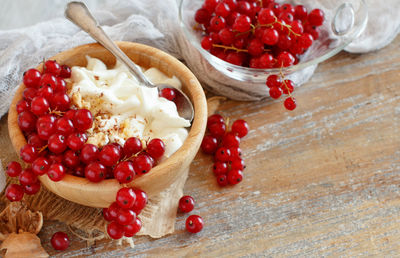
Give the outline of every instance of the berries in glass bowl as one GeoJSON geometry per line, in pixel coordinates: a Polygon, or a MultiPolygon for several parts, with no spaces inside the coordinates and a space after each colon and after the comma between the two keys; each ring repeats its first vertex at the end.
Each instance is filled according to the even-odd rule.
{"type": "MultiPolygon", "coordinates": [[[[277,3],[269,0],[257,1],[207,0],[180,0],[180,18],[182,30],[181,38],[182,54],[188,65],[209,90],[236,100],[261,100],[272,94],[275,98],[280,97],[279,90],[274,89],[270,95],[270,88],[266,86],[266,81],[269,75],[277,75],[285,79],[292,80],[293,84],[298,85],[308,80],[313,73],[317,64],[336,54],[346,46],[364,30],[367,20],[367,10],[364,0],[335,1],[325,6],[310,6],[308,1],[281,1],[277,3]],[[351,14],[346,21],[341,20],[344,14],[351,14]]],[[[284,96],[284,91],[291,91],[285,88],[281,90],[284,96]]]]}

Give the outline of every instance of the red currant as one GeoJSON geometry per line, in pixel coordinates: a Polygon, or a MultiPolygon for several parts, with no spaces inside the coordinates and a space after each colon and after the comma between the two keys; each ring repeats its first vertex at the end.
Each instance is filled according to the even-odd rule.
{"type": "Polygon", "coordinates": [[[189,196],[184,196],[180,198],[179,203],[179,210],[182,212],[187,213],[193,210],[195,203],[193,197],[189,196]]]}
{"type": "Polygon", "coordinates": [[[133,161],[133,164],[134,170],[136,174],[145,174],[151,170],[152,166],[152,165],[151,161],[147,155],[140,155],[136,157],[135,157],[133,161]]]}
{"type": "Polygon", "coordinates": [[[28,163],[32,163],[38,156],[38,151],[37,153],[36,148],[29,144],[25,144],[20,150],[20,156],[22,160],[28,163]]]}
{"type": "Polygon", "coordinates": [[[60,74],[61,70],[61,66],[54,60],[47,60],[44,64],[43,68],[44,72],[45,73],[49,73],[54,75],[57,76],[60,74]]]}
{"type": "Polygon", "coordinates": [[[227,163],[218,161],[214,163],[213,168],[213,173],[217,176],[222,174],[226,174],[228,171],[228,167],[227,163]]]}
{"type": "Polygon", "coordinates": [[[218,142],[216,138],[210,135],[205,135],[201,144],[201,148],[204,153],[209,154],[213,154],[216,150],[218,146],[218,142]]]}
{"type": "Polygon", "coordinates": [[[40,148],[47,144],[48,143],[44,140],[40,139],[40,138],[37,133],[33,133],[29,135],[28,136],[28,144],[29,144],[36,148],[40,148]]]}
{"type": "Polygon", "coordinates": [[[281,79],[276,75],[269,75],[267,79],[266,84],[270,89],[272,87],[276,87],[280,88],[281,84],[281,79]]]}
{"type": "Polygon", "coordinates": [[[294,12],[295,18],[296,19],[303,21],[307,18],[307,9],[302,5],[297,5],[295,8],[295,14],[294,12]]]}
{"type": "Polygon", "coordinates": [[[18,124],[21,130],[25,132],[30,132],[34,130],[35,128],[36,123],[37,119],[35,115],[29,111],[24,111],[18,115],[18,124]]]}
{"type": "Polygon", "coordinates": [[[70,242],[69,238],[67,234],[63,232],[57,232],[55,233],[54,233],[51,239],[51,243],[52,247],[56,250],[62,251],[67,249],[69,246],[70,242]]]}
{"type": "Polygon", "coordinates": [[[277,99],[279,99],[281,97],[282,93],[282,89],[277,87],[271,87],[269,90],[269,94],[272,98],[277,99]]]}
{"type": "Polygon", "coordinates": [[[50,136],[48,140],[48,149],[52,152],[56,154],[59,154],[63,152],[67,147],[65,136],[61,134],[54,134],[50,136]]]}
{"type": "Polygon", "coordinates": [[[75,168],[79,166],[80,164],[80,160],[79,156],[75,151],[71,150],[67,150],[64,154],[63,160],[63,164],[68,167],[71,168],[75,168]]]}
{"type": "Polygon", "coordinates": [[[212,48],[213,42],[212,38],[208,36],[206,36],[202,38],[201,43],[202,48],[206,50],[210,50],[212,48]]]}
{"type": "Polygon", "coordinates": [[[106,170],[105,166],[102,164],[98,162],[92,162],[85,167],[85,176],[88,180],[92,182],[96,182],[96,183],[101,181],[105,178],[106,170]]]}
{"type": "Polygon", "coordinates": [[[137,217],[136,218],[133,223],[125,226],[125,231],[124,236],[127,237],[132,237],[139,232],[142,226],[141,220],[137,217]]]}
{"type": "Polygon", "coordinates": [[[28,168],[23,170],[19,176],[19,180],[20,184],[24,186],[26,185],[30,185],[36,183],[38,181],[37,176],[35,173],[33,173],[32,169],[28,168]]]}
{"type": "Polygon", "coordinates": [[[30,111],[30,107],[29,103],[25,99],[21,99],[20,102],[19,100],[16,106],[17,113],[19,114],[25,111],[30,111]]]}
{"type": "Polygon", "coordinates": [[[23,186],[24,190],[25,193],[29,195],[34,195],[38,192],[39,192],[41,186],[40,181],[36,181],[38,182],[32,184],[26,185],[23,186]]]}
{"type": "Polygon", "coordinates": [[[71,150],[78,151],[82,149],[85,143],[87,138],[84,135],[84,133],[75,133],[68,135],[68,136],[66,140],[67,145],[71,150]]]}
{"type": "Polygon", "coordinates": [[[205,24],[209,23],[209,22],[211,18],[210,12],[207,9],[201,8],[202,9],[198,9],[195,14],[195,21],[199,23],[200,24],[205,24]]]}
{"type": "Polygon", "coordinates": [[[217,122],[219,123],[214,123],[209,126],[208,128],[211,135],[218,139],[219,139],[225,135],[226,127],[225,123],[217,122]]]}
{"type": "Polygon", "coordinates": [[[285,99],[284,104],[285,108],[290,111],[294,110],[296,107],[296,103],[294,98],[293,97],[289,97],[285,99]]]}
{"type": "Polygon", "coordinates": [[[32,164],[32,171],[38,176],[40,176],[46,174],[50,166],[50,163],[48,159],[44,157],[38,157],[32,164]]]}
{"type": "Polygon", "coordinates": [[[310,25],[315,26],[319,26],[323,24],[324,18],[324,12],[320,9],[313,9],[308,15],[307,19],[310,25]]]}
{"type": "Polygon", "coordinates": [[[65,136],[69,136],[70,134],[74,132],[74,126],[71,120],[65,117],[62,117],[58,119],[55,124],[57,132],[65,136]]]}
{"type": "Polygon", "coordinates": [[[22,186],[17,184],[11,184],[6,188],[5,195],[9,201],[10,200],[11,202],[18,201],[22,200],[22,199],[24,195],[24,190],[22,186]]]}
{"type": "Polygon", "coordinates": [[[52,88],[49,86],[40,86],[40,87],[37,92],[37,96],[43,97],[47,100],[49,100],[53,98],[53,93],[54,93],[52,88]]]}
{"type": "Polygon", "coordinates": [[[121,208],[128,209],[132,208],[136,200],[136,195],[133,190],[132,188],[124,187],[117,192],[116,201],[117,203],[121,208]]]}
{"type": "Polygon", "coordinates": [[[210,29],[213,31],[217,32],[224,28],[226,24],[226,22],[224,18],[220,16],[215,16],[211,18],[210,23],[210,29]]]}
{"type": "Polygon", "coordinates": [[[112,166],[116,164],[119,160],[121,156],[121,154],[119,150],[116,146],[112,144],[108,144],[103,147],[98,156],[99,159],[102,164],[106,166],[112,166]]]}
{"type": "Polygon", "coordinates": [[[47,73],[42,75],[39,84],[39,86],[48,86],[52,88],[55,93],[56,85],[56,77],[54,75],[47,73]]]}
{"type": "Polygon", "coordinates": [[[221,147],[216,151],[215,156],[216,160],[220,161],[225,162],[229,161],[230,157],[231,154],[229,149],[224,147],[221,147]]]}
{"type": "Polygon", "coordinates": [[[240,141],[240,140],[239,136],[235,135],[237,134],[233,132],[228,132],[230,133],[225,134],[222,140],[222,144],[223,146],[228,148],[233,147],[239,147],[240,141]]]}
{"type": "Polygon", "coordinates": [[[231,131],[236,134],[241,138],[242,138],[248,134],[249,128],[249,127],[246,121],[241,119],[237,119],[239,120],[234,121],[231,127],[231,131]]]}
{"type": "Polygon", "coordinates": [[[23,82],[27,88],[36,88],[39,86],[40,80],[42,75],[41,74],[37,69],[28,69],[24,74],[23,78],[23,82]]]}
{"type": "Polygon", "coordinates": [[[56,117],[52,115],[46,115],[39,117],[36,123],[36,128],[39,138],[43,140],[48,140],[52,134],[53,135],[56,131],[56,127],[55,125],[56,117]]]}
{"type": "Polygon", "coordinates": [[[70,78],[71,76],[71,69],[70,67],[66,65],[62,65],[61,68],[60,77],[65,78],[70,78]]]}
{"type": "Polygon", "coordinates": [[[47,172],[48,177],[53,181],[57,182],[58,181],[62,180],[63,176],[64,177],[66,169],[65,170],[64,166],[59,163],[55,163],[51,165],[50,166],[47,172]]]}
{"type": "Polygon", "coordinates": [[[36,97],[38,93],[38,90],[35,88],[26,88],[23,92],[23,98],[28,101],[29,104],[35,96],[36,97]]]}
{"type": "Polygon", "coordinates": [[[60,111],[67,111],[70,107],[70,99],[68,95],[66,93],[62,92],[56,92],[53,97],[51,101],[51,108],[60,111]]]}
{"type": "Polygon", "coordinates": [[[229,183],[229,184],[233,185],[237,184],[242,181],[243,177],[243,174],[241,170],[235,169],[233,169],[228,172],[227,179],[229,183]]]}
{"type": "Polygon", "coordinates": [[[217,178],[217,183],[221,186],[223,187],[228,185],[227,175],[225,174],[220,174],[222,175],[218,175],[217,178]]]}
{"type": "Polygon", "coordinates": [[[197,233],[201,231],[203,227],[204,223],[202,218],[200,216],[196,215],[190,215],[186,220],[186,229],[191,233],[197,233]]]}
{"type": "Polygon", "coordinates": [[[161,90],[161,97],[165,98],[170,101],[174,101],[176,96],[175,90],[172,88],[165,88],[161,90]]]}
{"type": "Polygon", "coordinates": [[[155,159],[158,159],[162,157],[165,151],[165,145],[161,139],[155,138],[156,139],[152,139],[147,145],[147,153],[155,159]]]}
{"type": "Polygon", "coordinates": [[[73,122],[77,130],[83,132],[91,128],[93,123],[93,117],[90,111],[86,109],[80,109],[76,111],[73,122]]]}
{"type": "Polygon", "coordinates": [[[249,16],[245,15],[241,15],[237,17],[233,25],[233,29],[239,32],[245,32],[250,30],[251,28],[251,19],[249,16]]]}
{"type": "Polygon", "coordinates": [[[139,189],[133,189],[134,192],[136,196],[136,200],[132,208],[133,211],[138,215],[145,207],[148,201],[148,197],[146,193],[143,191],[139,189]]]}
{"type": "Polygon", "coordinates": [[[132,181],[135,175],[135,171],[133,165],[133,163],[129,161],[124,161],[117,164],[114,169],[113,172],[115,179],[117,179],[119,183],[128,183],[132,181]]]}
{"type": "Polygon", "coordinates": [[[270,24],[274,22],[275,21],[275,17],[274,13],[271,9],[267,8],[262,8],[258,14],[258,22],[261,24],[270,24]]]}
{"type": "Polygon", "coordinates": [[[223,2],[219,2],[215,8],[215,13],[218,17],[219,16],[226,18],[229,15],[231,11],[229,5],[223,2]]]}
{"type": "Polygon", "coordinates": [[[15,161],[12,161],[7,165],[6,172],[8,176],[13,177],[18,177],[22,170],[21,164],[15,161]]]}
{"type": "Polygon", "coordinates": [[[133,223],[136,218],[136,214],[132,210],[128,209],[119,209],[119,211],[117,215],[116,222],[121,225],[128,225],[132,223],[133,223]]]}
{"type": "Polygon", "coordinates": [[[124,228],[123,226],[118,224],[117,222],[113,221],[107,225],[107,232],[109,236],[113,239],[118,239],[122,238],[123,235],[124,237],[124,228]]]}
{"type": "Polygon", "coordinates": [[[142,143],[140,139],[135,137],[130,137],[125,141],[123,149],[124,154],[128,157],[139,152],[143,149],[142,147],[142,143]]]}
{"type": "Polygon", "coordinates": [[[234,170],[239,170],[243,171],[245,167],[245,164],[243,160],[239,158],[234,160],[233,160],[231,164],[231,169],[234,170]]]}
{"type": "Polygon", "coordinates": [[[98,155],[98,149],[95,145],[91,144],[85,144],[81,150],[80,157],[80,159],[83,163],[88,164],[97,159],[98,155]]]}
{"type": "Polygon", "coordinates": [[[109,207],[107,211],[110,219],[110,221],[116,220],[118,214],[120,209],[121,209],[116,202],[113,202],[109,207]]]}

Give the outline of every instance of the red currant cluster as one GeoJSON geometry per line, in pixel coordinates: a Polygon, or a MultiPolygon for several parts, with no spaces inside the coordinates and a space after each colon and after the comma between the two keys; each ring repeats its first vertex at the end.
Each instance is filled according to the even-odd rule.
{"type": "MultiPolygon", "coordinates": [[[[245,0],[241,1],[231,0],[205,0],[203,6],[195,12],[195,21],[202,26],[195,28],[203,31],[204,35],[201,41],[201,46],[215,56],[232,64],[246,67],[266,69],[287,67],[298,63],[301,55],[312,45],[313,41],[318,39],[319,35],[317,28],[323,24],[325,14],[319,9],[313,9],[309,13],[304,5],[279,4],[272,0],[245,0]]],[[[288,110],[293,110],[296,106],[294,98],[290,94],[294,85],[290,80],[286,82],[283,77],[282,87],[276,87],[270,90],[271,97],[278,98],[284,93],[289,95],[284,104],[288,110]]]]}
{"type": "MultiPolygon", "coordinates": [[[[18,113],[18,124],[27,139],[27,144],[20,149],[20,156],[23,161],[29,164],[24,170],[19,162],[13,161],[7,165],[6,173],[11,177],[18,177],[20,184],[10,184],[6,190],[6,197],[11,201],[20,201],[25,194],[33,195],[40,190],[40,182],[37,177],[47,174],[52,181],[61,181],[66,173],[86,178],[92,182],[99,182],[107,178],[114,178],[123,184],[131,182],[135,177],[149,172],[163,155],[165,151],[165,146],[162,140],[156,138],[149,141],[144,149],[141,140],[135,137],[128,138],[122,147],[117,143],[109,143],[100,149],[94,145],[86,143],[87,139],[86,131],[93,126],[93,117],[90,111],[86,109],[73,110],[67,91],[67,85],[64,79],[71,77],[71,69],[66,65],[61,66],[55,61],[49,60],[44,63],[44,70],[43,74],[36,69],[30,69],[24,73],[23,81],[26,87],[23,93],[23,99],[18,102],[16,109],[18,113]]],[[[147,202],[147,194],[139,189],[122,188],[117,195],[117,201],[103,211],[105,219],[112,222],[106,227],[110,237],[116,239],[123,236],[130,237],[136,234],[141,228],[140,219],[136,217],[145,206],[147,202]]],[[[162,96],[174,101],[174,89],[167,89],[162,96]]]]}
{"type": "Polygon", "coordinates": [[[227,126],[223,117],[217,113],[208,117],[207,126],[209,133],[208,135],[204,136],[201,146],[202,151],[207,154],[214,154],[214,161],[213,170],[214,174],[217,178],[217,181],[220,186],[233,185],[237,184],[242,181],[243,173],[245,166],[243,159],[241,159],[240,139],[247,135],[249,127],[246,121],[240,119],[233,122],[231,129],[231,131],[227,131],[227,126]]]}
{"type": "MultiPolygon", "coordinates": [[[[190,215],[186,220],[185,227],[186,225],[186,230],[191,233],[197,233],[201,231],[203,227],[204,223],[202,217],[201,217],[197,215],[190,215]]],[[[189,196],[184,196],[180,198],[179,203],[179,210],[184,213],[187,213],[192,211],[194,207],[195,203],[193,197],[189,196]]]]}
{"type": "Polygon", "coordinates": [[[276,75],[272,75],[268,76],[266,83],[269,89],[269,93],[271,97],[275,99],[279,99],[282,95],[283,94],[289,95],[290,96],[285,99],[284,104],[285,108],[290,111],[295,109],[296,107],[296,103],[295,99],[291,94],[294,90],[294,84],[291,80],[287,79],[285,79],[285,77],[281,72],[280,76],[276,75]]]}
{"type": "Polygon", "coordinates": [[[112,203],[109,207],[103,209],[103,215],[106,221],[110,222],[107,226],[107,232],[110,237],[114,239],[119,239],[123,237],[133,237],[136,233],[140,231],[142,225],[141,220],[137,217],[140,213],[145,207],[147,203],[148,199],[147,194],[143,191],[139,189],[127,188],[129,187],[123,187],[117,192],[116,201],[112,203]]]}

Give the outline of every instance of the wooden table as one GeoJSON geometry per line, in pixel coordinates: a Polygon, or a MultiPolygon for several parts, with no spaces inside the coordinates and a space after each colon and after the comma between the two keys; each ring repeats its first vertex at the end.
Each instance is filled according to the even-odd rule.
{"type": "MultiPolygon", "coordinates": [[[[67,230],[65,225],[48,221],[39,235],[47,251],[53,255],[63,255],[72,257],[93,255],[106,257],[111,256],[207,256],[211,257],[254,256],[356,256],[395,256],[400,254],[400,136],[400,60],[400,36],[391,45],[379,51],[362,55],[354,55],[343,52],[320,65],[311,81],[296,90],[294,94],[298,102],[298,108],[292,112],[285,111],[281,101],[267,100],[253,103],[228,101],[218,108],[220,113],[233,119],[242,118],[248,121],[251,131],[241,144],[247,165],[244,181],[235,187],[218,188],[211,170],[212,165],[211,158],[199,153],[191,167],[190,176],[185,187],[185,193],[193,196],[197,200],[196,209],[191,213],[201,215],[205,221],[205,228],[199,234],[191,235],[184,230],[185,215],[178,215],[175,233],[159,239],[140,237],[135,239],[136,249],[131,249],[128,245],[118,246],[112,241],[100,241],[88,249],[83,241],[74,238],[66,253],[57,253],[50,247],[49,240],[54,231],[67,230]]],[[[1,119],[1,132],[6,130],[6,118],[1,119]]],[[[2,144],[7,144],[8,139],[2,139],[2,144]]]]}

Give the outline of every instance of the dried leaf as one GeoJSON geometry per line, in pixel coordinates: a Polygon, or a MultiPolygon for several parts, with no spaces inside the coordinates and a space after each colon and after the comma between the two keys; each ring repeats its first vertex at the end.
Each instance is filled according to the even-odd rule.
{"type": "Polygon", "coordinates": [[[9,234],[14,233],[28,232],[36,235],[41,230],[43,223],[43,218],[42,213],[38,211],[34,212],[30,211],[24,203],[20,202],[11,202],[0,214],[0,241],[5,240],[9,234]]]}
{"type": "Polygon", "coordinates": [[[7,250],[4,258],[33,257],[50,257],[41,245],[40,239],[34,234],[25,232],[19,234],[11,233],[4,241],[0,246],[0,250],[6,249],[7,250]]]}

